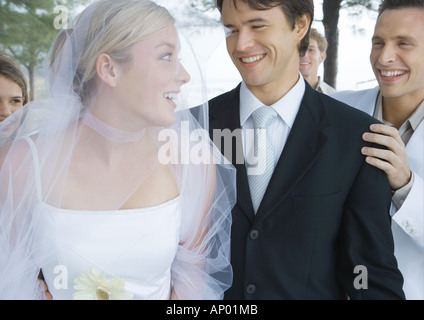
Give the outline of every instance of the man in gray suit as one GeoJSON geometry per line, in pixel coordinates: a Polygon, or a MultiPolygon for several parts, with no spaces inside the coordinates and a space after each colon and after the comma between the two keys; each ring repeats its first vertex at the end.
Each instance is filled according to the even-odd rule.
{"type": "Polygon", "coordinates": [[[392,227],[395,244],[395,254],[405,281],[403,288],[407,299],[424,300],[424,135],[424,0],[385,0],[381,3],[372,41],[371,63],[379,85],[373,89],[336,93],[334,97],[373,116],[385,124],[371,126],[372,133],[364,133],[364,140],[378,144],[386,148],[361,148],[368,163],[382,170],[387,174],[392,191],[391,213],[393,222],[392,227]]]}

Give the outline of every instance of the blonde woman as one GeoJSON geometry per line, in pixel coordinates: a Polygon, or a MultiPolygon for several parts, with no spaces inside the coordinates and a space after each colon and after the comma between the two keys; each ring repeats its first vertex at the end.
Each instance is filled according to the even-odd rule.
{"type": "Polygon", "coordinates": [[[51,66],[47,75],[50,84],[48,99],[34,102],[29,110],[26,121],[43,113],[36,130],[18,133],[13,143],[1,149],[0,158],[0,297],[4,299],[44,299],[46,294],[38,279],[40,272],[44,277],[46,286],[53,299],[220,299],[230,284],[232,275],[229,260],[230,211],[234,203],[235,177],[233,167],[225,164],[211,142],[203,136],[184,144],[182,133],[202,132],[204,120],[194,119],[184,102],[181,91],[191,78],[179,60],[180,42],[174,19],[165,8],[146,0],[99,0],[85,9],[71,28],[60,33],[52,47],[51,66]],[[187,153],[191,155],[187,162],[184,157],[187,153]]]}

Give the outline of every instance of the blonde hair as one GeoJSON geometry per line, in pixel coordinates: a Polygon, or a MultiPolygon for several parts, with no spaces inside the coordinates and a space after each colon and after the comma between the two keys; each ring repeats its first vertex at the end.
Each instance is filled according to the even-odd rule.
{"type": "Polygon", "coordinates": [[[132,45],[156,33],[161,31],[175,23],[174,19],[166,9],[149,0],[100,0],[90,6],[95,6],[93,10],[84,10],[78,17],[73,29],[68,29],[60,33],[55,42],[52,52],[51,64],[55,63],[62,57],[59,53],[63,47],[66,40],[72,38],[72,34],[78,27],[81,24],[89,22],[85,37],[85,41],[76,71],[74,81],[74,90],[81,96],[82,100],[88,97],[89,92],[96,78],[96,61],[98,56],[102,54],[107,54],[113,59],[121,63],[129,62],[131,58],[129,51],[132,45]]]}

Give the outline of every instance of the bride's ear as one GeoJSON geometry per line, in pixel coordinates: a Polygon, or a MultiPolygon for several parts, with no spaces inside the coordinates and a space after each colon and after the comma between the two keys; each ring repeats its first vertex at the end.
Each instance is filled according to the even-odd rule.
{"type": "Polygon", "coordinates": [[[105,54],[102,54],[97,58],[96,63],[96,68],[98,76],[99,77],[101,81],[105,83],[111,87],[115,87],[117,83],[118,73],[118,66],[116,63],[109,55],[105,54]]]}

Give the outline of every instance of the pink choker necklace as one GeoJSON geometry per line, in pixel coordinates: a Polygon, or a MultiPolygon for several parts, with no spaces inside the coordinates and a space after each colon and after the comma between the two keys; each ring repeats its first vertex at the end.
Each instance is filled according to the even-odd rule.
{"type": "Polygon", "coordinates": [[[134,142],[140,140],[144,136],[146,129],[144,128],[141,130],[135,132],[131,132],[123,131],[119,129],[112,127],[99,119],[93,115],[88,111],[87,111],[83,117],[82,121],[87,126],[106,138],[112,141],[117,142],[125,143],[126,142],[134,142]]]}

